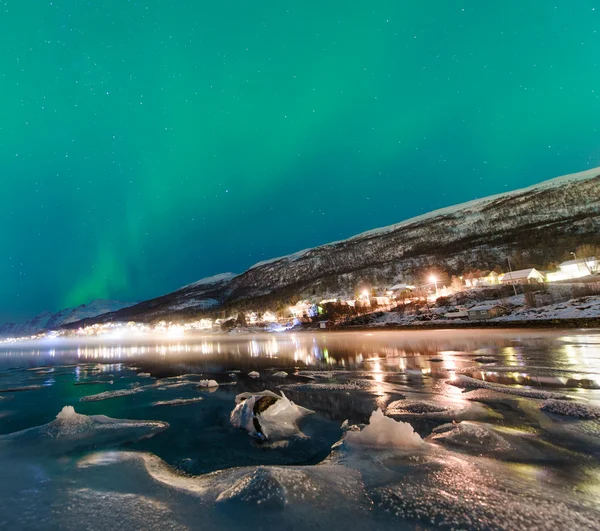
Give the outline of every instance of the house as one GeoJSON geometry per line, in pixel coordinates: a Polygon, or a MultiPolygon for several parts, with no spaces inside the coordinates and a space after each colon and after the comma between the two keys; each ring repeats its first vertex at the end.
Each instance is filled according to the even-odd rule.
{"type": "Polygon", "coordinates": [[[387,290],[386,291],[386,295],[390,296],[394,296],[396,297],[403,293],[409,292],[415,289],[415,286],[410,285],[403,283],[399,283],[394,285],[387,290]]]}
{"type": "Polygon", "coordinates": [[[576,259],[563,262],[558,266],[560,272],[565,279],[576,278],[590,275],[598,272],[598,266],[599,268],[598,260],[594,257],[589,257],[587,258],[576,259]]]}
{"type": "Polygon", "coordinates": [[[468,316],[469,320],[478,320],[491,319],[508,313],[508,311],[504,306],[498,305],[488,304],[490,305],[481,305],[473,307],[468,310],[468,316]]]}
{"type": "Polygon", "coordinates": [[[444,314],[444,317],[449,319],[462,318],[467,318],[469,315],[467,308],[463,307],[464,306],[460,306],[444,314]]]}
{"type": "Polygon", "coordinates": [[[534,268],[530,268],[528,269],[518,270],[503,274],[499,278],[500,284],[526,284],[543,283],[545,280],[545,275],[534,268]]]}
{"type": "Polygon", "coordinates": [[[469,287],[490,286],[499,284],[499,275],[494,270],[482,276],[469,278],[465,276],[464,281],[466,286],[469,287]]]}
{"type": "Polygon", "coordinates": [[[389,297],[385,296],[374,296],[376,297],[371,297],[371,304],[376,301],[377,306],[389,306],[391,302],[389,297]]]}
{"type": "Polygon", "coordinates": [[[300,301],[295,304],[295,305],[290,307],[290,312],[294,318],[300,319],[309,317],[313,317],[316,313],[316,306],[308,300],[300,301]]]}

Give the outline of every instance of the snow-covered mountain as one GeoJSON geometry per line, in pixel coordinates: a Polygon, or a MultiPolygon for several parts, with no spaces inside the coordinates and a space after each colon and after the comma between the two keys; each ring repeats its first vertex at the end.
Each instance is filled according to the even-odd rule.
{"type": "Polygon", "coordinates": [[[77,307],[64,309],[56,313],[44,312],[23,323],[6,323],[0,326],[0,337],[19,337],[34,334],[43,330],[53,330],[65,325],[85,319],[93,318],[103,314],[116,311],[137,304],[134,302],[126,302],[100,299],[77,307]]]}
{"type": "Polygon", "coordinates": [[[436,268],[457,274],[471,268],[492,268],[496,265],[504,266],[507,255],[520,252],[523,262],[544,262],[560,258],[561,254],[580,243],[597,241],[600,230],[600,167],[579,173],[563,176],[526,188],[441,209],[386,227],[369,231],[348,239],[297,252],[291,255],[258,263],[243,273],[218,275],[189,285],[167,295],[103,316],[99,320],[145,320],[196,315],[223,308],[248,308],[268,304],[283,303],[291,296],[325,295],[353,289],[361,279],[385,282],[421,274],[428,268],[436,268]]]}

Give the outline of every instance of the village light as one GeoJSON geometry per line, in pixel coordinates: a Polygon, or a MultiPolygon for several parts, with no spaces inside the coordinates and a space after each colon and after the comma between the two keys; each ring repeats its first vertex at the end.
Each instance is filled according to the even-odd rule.
{"type": "Polygon", "coordinates": [[[369,291],[365,289],[364,291],[363,289],[362,295],[364,299],[368,299],[369,297],[369,291]]]}
{"type": "Polygon", "coordinates": [[[436,297],[438,296],[438,291],[437,280],[438,280],[436,276],[435,275],[431,275],[429,278],[430,282],[434,284],[435,285],[436,297]]]}

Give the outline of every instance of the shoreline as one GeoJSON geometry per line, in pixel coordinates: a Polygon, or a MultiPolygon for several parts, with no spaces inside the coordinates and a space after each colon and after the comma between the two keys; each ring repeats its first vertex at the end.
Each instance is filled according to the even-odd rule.
{"type": "Polygon", "coordinates": [[[339,325],[324,329],[308,329],[305,331],[320,331],[325,332],[329,331],[376,330],[388,331],[395,330],[439,330],[468,329],[547,329],[558,330],[563,329],[567,330],[580,329],[600,329],[600,317],[596,318],[564,319],[547,319],[504,321],[466,321],[462,322],[436,321],[425,321],[419,324],[404,324],[388,323],[365,325],[339,325]]]}

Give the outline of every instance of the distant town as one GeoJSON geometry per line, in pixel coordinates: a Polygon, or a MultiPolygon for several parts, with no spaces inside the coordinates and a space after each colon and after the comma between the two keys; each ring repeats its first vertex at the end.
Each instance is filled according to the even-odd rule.
{"type": "Polygon", "coordinates": [[[45,330],[31,336],[6,338],[0,343],[9,343],[46,338],[100,336],[106,335],[134,337],[138,335],[151,334],[173,339],[184,337],[186,333],[279,332],[289,330],[350,328],[355,327],[416,326],[431,323],[450,326],[462,323],[476,325],[485,321],[494,321],[514,326],[529,321],[558,321],[599,318],[600,314],[600,264],[597,256],[579,257],[573,251],[571,259],[558,264],[554,271],[544,271],[534,267],[513,270],[508,259],[506,271],[472,271],[460,276],[451,276],[434,268],[420,283],[395,283],[389,286],[374,286],[364,282],[357,284],[354,296],[323,299],[318,297],[298,300],[284,307],[280,304],[270,309],[220,311],[200,318],[167,320],[162,319],[154,323],[124,322],[103,322],[69,329],[45,330]]]}

